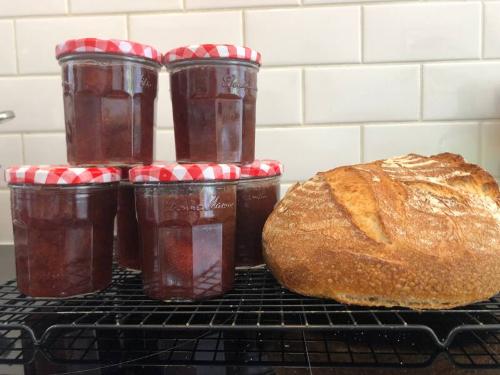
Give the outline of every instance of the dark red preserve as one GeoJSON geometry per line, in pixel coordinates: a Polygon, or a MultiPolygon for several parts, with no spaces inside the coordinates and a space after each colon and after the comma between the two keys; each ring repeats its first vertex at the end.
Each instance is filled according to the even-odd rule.
{"type": "Polygon", "coordinates": [[[250,48],[227,45],[205,44],[174,49],[165,55],[165,63],[170,73],[170,85],[174,122],[174,129],[177,161],[183,162],[248,163],[254,161],[256,104],[257,92],[257,75],[260,64],[260,54],[250,48]]]}
{"type": "Polygon", "coordinates": [[[210,164],[189,164],[185,165],[170,163],[159,165],[133,168],[130,172],[130,180],[134,182],[136,194],[136,205],[143,255],[142,271],[145,293],[152,298],[163,300],[197,300],[221,295],[232,288],[234,279],[234,248],[236,217],[236,181],[239,176],[239,167],[230,165],[210,164]]]}
{"type": "Polygon", "coordinates": [[[128,172],[130,168],[122,167],[122,178],[119,185],[118,193],[117,227],[116,258],[119,266],[134,270],[141,270],[142,254],[140,250],[139,232],[135,208],[135,201],[134,186],[128,179],[128,172]]]}
{"type": "Polygon", "coordinates": [[[14,235],[17,283],[19,290],[24,294],[34,297],[67,297],[91,293],[106,288],[111,281],[112,271],[113,229],[116,212],[117,185],[120,178],[119,170],[115,168],[83,168],[36,166],[11,168],[7,170],[7,180],[11,189],[11,206],[14,235]]]}
{"type": "Polygon", "coordinates": [[[264,263],[262,251],[262,233],[264,225],[279,199],[280,185],[280,179],[283,169],[280,162],[272,160],[256,160],[253,163],[241,166],[241,176],[238,183],[237,194],[237,218],[236,235],[235,258],[235,265],[239,267],[249,267],[261,265],[264,263]]]}
{"type": "Polygon", "coordinates": [[[148,46],[128,41],[87,38],[66,41],[56,47],[56,55],[62,68],[62,79],[68,162],[75,165],[110,165],[151,163],[153,158],[153,138],[156,102],[161,57],[156,50],[148,46]]]}

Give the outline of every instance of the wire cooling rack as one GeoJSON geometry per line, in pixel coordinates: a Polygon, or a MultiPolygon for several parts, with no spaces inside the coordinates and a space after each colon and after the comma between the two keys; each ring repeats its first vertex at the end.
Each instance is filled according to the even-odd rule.
{"type": "Polygon", "coordinates": [[[431,362],[438,352],[444,350],[456,364],[463,366],[500,366],[500,296],[467,307],[447,310],[414,311],[406,309],[366,308],[346,305],[329,300],[304,297],[290,292],[279,285],[266,268],[237,271],[235,287],[221,298],[197,302],[162,302],[149,299],[143,294],[140,274],[119,269],[115,270],[112,284],[102,292],[82,297],[61,300],[28,298],[17,292],[15,280],[0,286],[0,362],[25,360],[38,350],[43,350],[46,356],[57,361],[73,360],[90,361],[99,353],[98,358],[103,359],[103,353],[115,359],[161,352],[151,360],[179,363],[207,362],[277,364],[299,365],[306,359],[316,366],[330,366],[344,364],[404,366],[423,366],[431,362]],[[56,353],[65,353],[62,358],[56,353]]]}

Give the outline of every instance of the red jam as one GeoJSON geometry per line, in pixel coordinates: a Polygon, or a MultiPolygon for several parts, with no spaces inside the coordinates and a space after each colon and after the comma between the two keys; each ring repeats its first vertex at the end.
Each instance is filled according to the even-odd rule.
{"type": "Polygon", "coordinates": [[[133,185],[127,181],[121,181],[119,186],[118,193],[117,229],[116,255],[119,266],[130,269],[137,270],[141,270],[142,258],[140,248],[139,233],[135,210],[135,197],[133,185]]]}
{"type": "Polygon", "coordinates": [[[237,193],[237,218],[236,235],[235,258],[235,265],[248,267],[260,265],[264,263],[262,252],[262,230],[267,219],[273,210],[279,198],[279,176],[273,176],[273,177],[241,179],[238,184],[237,193]]]}
{"type": "Polygon", "coordinates": [[[113,228],[116,211],[117,183],[67,186],[57,185],[11,185],[11,201],[14,235],[17,281],[19,290],[24,294],[34,297],[68,297],[90,293],[106,288],[111,281],[112,271],[113,228]]]}
{"type": "Polygon", "coordinates": [[[177,162],[186,162],[248,163],[254,160],[255,136],[255,126],[258,64],[234,60],[214,60],[196,61],[192,60],[179,62],[169,66],[177,162]]]}
{"type": "Polygon", "coordinates": [[[153,159],[153,138],[158,77],[160,65],[146,59],[132,58],[125,59],[118,55],[81,53],[61,57],[62,74],[68,163],[76,165],[109,165],[151,163],[153,159]]]}
{"type": "Polygon", "coordinates": [[[236,213],[236,184],[224,182],[191,182],[156,184],[136,184],[136,196],[137,212],[143,248],[143,265],[142,269],[145,293],[152,298],[164,300],[173,299],[196,300],[221,295],[232,288],[234,276],[234,244],[236,213]]]}

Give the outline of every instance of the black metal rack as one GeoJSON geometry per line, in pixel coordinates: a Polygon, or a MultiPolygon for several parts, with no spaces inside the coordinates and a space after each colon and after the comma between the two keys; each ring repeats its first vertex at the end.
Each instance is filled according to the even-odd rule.
{"type": "Polygon", "coordinates": [[[406,309],[371,309],[347,305],[328,300],[304,297],[290,292],[280,286],[266,268],[238,271],[234,289],[221,298],[197,302],[162,302],[149,299],[143,293],[140,277],[137,273],[116,269],[112,284],[105,290],[96,294],[62,300],[26,298],[17,291],[15,280],[0,286],[0,362],[26,362],[41,350],[49,360],[63,363],[69,361],[91,362],[106,357],[111,362],[132,359],[138,363],[145,357],[150,362],[181,364],[206,363],[283,365],[298,366],[305,363],[315,366],[353,365],[366,366],[422,367],[430,364],[441,351],[455,363],[461,366],[500,367],[500,296],[470,306],[450,310],[414,311],[406,309]]]}

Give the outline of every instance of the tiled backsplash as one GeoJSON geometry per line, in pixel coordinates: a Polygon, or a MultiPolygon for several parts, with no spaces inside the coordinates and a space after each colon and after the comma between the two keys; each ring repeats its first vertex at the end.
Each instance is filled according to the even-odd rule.
{"type": "MultiPolygon", "coordinates": [[[[13,109],[17,116],[15,120],[0,125],[0,164],[31,163],[56,163],[65,161],[64,126],[59,71],[54,55],[54,44],[65,39],[84,36],[126,38],[154,45],[163,52],[179,45],[206,42],[246,44],[262,52],[264,65],[259,74],[259,94],[257,116],[257,156],[282,159],[286,166],[283,189],[296,180],[306,179],[318,170],[410,152],[430,154],[446,151],[461,153],[470,161],[480,164],[500,178],[500,1],[366,1],[359,3],[345,0],[0,0],[0,110],[13,109]]],[[[167,73],[161,72],[156,139],[157,159],[171,159],[175,156],[167,73]]],[[[0,190],[0,243],[11,242],[8,190],[0,190]]]]}

